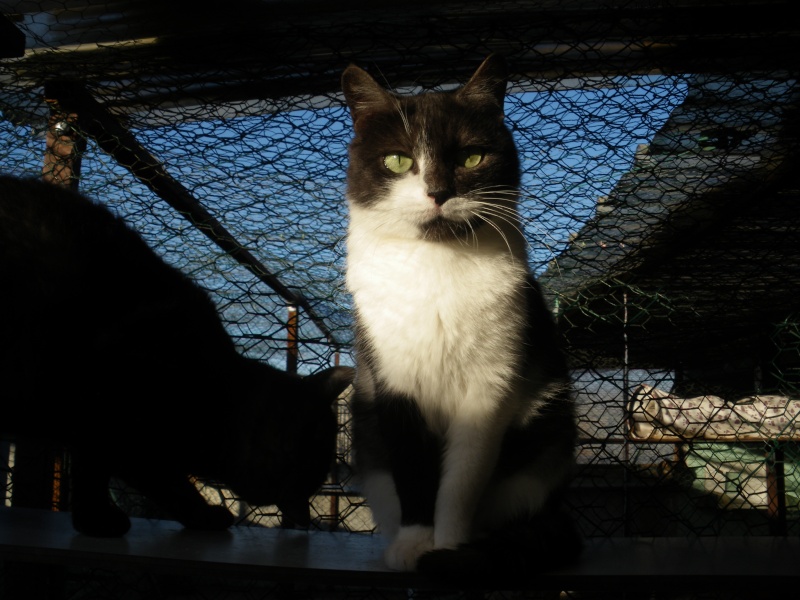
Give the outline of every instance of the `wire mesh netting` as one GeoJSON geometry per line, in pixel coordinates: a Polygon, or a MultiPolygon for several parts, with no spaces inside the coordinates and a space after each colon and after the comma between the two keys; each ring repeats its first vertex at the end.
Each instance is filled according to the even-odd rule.
{"type": "MultiPolygon", "coordinates": [[[[497,2],[495,8],[415,4],[401,18],[352,9],[309,16],[278,3],[269,21],[244,6],[224,25],[179,3],[157,10],[148,2],[0,1],[7,23],[23,35],[24,51],[0,59],[0,173],[78,181],[79,189],[124,217],[167,262],[181,269],[210,292],[229,331],[245,355],[308,374],[335,363],[352,364],[351,302],[343,286],[346,152],[351,127],[337,77],[350,61],[372,69],[402,93],[451,88],[463,82],[483,57],[494,50],[506,54],[512,74],[505,110],[522,159],[521,209],[532,263],[558,320],[573,370],[580,418],[579,470],[569,497],[584,536],[704,535],[800,533],[800,483],[797,416],[800,411],[800,246],[797,119],[799,91],[795,30],[765,27],[763,19],[728,31],[699,8],[676,3],[667,28],[662,12],[624,1],[600,11],[578,2],[570,11],[542,2],[497,2]],[[676,26],[683,16],[710,27],[676,26]],[[288,326],[295,310],[299,311],[297,331],[288,326]]],[[[350,471],[347,396],[339,405],[341,427],[336,468],[312,504],[313,526],[321,529],[370,533],[373,520],[350,471]]],[[[276,507],[246,506],[225,489],[205,486],[207,498],[230,506],[242,525],[277,526],[281,519],[276,507]]],[[[153,515],[154,507],[120,484],[114,493],[132,514],[153,515]]],[[[5,504],[14,504],[14,445],[6,443],[5,504]]]]}

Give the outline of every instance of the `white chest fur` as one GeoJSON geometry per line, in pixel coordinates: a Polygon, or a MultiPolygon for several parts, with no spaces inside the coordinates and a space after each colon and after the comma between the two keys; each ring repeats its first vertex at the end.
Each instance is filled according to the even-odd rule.
{"type": "Polygon", "coordinates": [[[374,352],[376,374],[386,389],[414,397],[425,411],[452,413],[465,396],[488,389],[500,392],[508,387],[517,366],[523,313],[526,270],[524,257],[513,256],[507,246],[434,242],[379,236],[359,228],[358,217],[356,213],[352,218],[348,242],[347,286],[353,297],[358,315],[374,352]]]}

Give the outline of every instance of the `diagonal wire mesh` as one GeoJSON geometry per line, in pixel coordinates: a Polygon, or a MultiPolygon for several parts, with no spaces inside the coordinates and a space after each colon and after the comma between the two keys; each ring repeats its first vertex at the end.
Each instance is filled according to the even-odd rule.
{"type": "MultiPolygon", "coordinates": [[[[794,30],[765,33],[764,16],[731,36],[699,7],[690,15],[715,31],[687,27],[671,38],[638,3],[618,3],[615,10],[554,10],[545,3],[509,2],[487,12],[468,2],[461,11],[416,5],[391,23],[344,11],[324,18],[273,18],[269,39],[242,13],[236,35],[216,30],[205,45],[197,42],[211,26],[197,15],[175,30],[172,9],[160,17],[144,3],[0,2],[8,21],[26,37],[25,53],[0,60],[0,172],[41,177],[53,107],[52,84],[65,81],[80,88],[164,170],[158,178],[108,152],[108,143],[78,121],[70,131],[82,146],[78,187],[118,212],[167,260],[209,290],[241,352],[285,369],[292,361],[288,314],[300,303],[297,365],[301,374],[352,361],[351,302],[343,286],[346,151],[351,123],[338,88],[338,74],[350,60],[369,67],[401,91],[448,89],[465,80],[484,55],[496,50],[507,55],[512,71],[505,112],[523,159],[521,208],[531,261],[553,307],[571,360],[580,414],[579,471],[569,497],[586,536],[798,533],[800,509],[798,287],[800,282],[797,111],[799,91],[794,30]],[[197,224],[196,215],[169,204],[158,184],[165,178],[174,182],[271,276],[266,280],[197,224]],[[683,50],[664,55],[660,42],[683,50]],[[643,42],[638,29],[656,32],[643,42]],[[744,55],[737,45],[757,44],[744,55]]],[[[312,504],[315,528],[369,533],[374,525],[350,469],[347,397],[339,405],[341,425],[337,467],[312,504]]],[[[243,525],[276,526],[280,517],[275,507],[245,507],[225,489],[206,487],[208,498],[232,506],[243,525]]],[[[147,516],[155,509],[120,485],[118,501],[147,516]]],[[[4,472],[7,503],[13,502],[13,463],[4,472]]],[[[675,22],[692,9],[676,4],[675,22]]]]}

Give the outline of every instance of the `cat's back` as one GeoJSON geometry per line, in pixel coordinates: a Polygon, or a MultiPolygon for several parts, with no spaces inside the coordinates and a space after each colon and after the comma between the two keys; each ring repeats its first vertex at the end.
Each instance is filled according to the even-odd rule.
{"type": "Polygon", "coordinates": [[[148,401],[147,389],[152,389],[172,371],[179,372],[194,368],[197,360],[211,361],[233,355],[235,349],[206,293],[178,270],[165,263],[134,230],[104,206],[80,194],[42,181],[0,177],[0,283],[0,323],[4,335],[0,345],[0,374],[7,397],[48,398],[78,391],[83,399],[94,393],[128,397],[141,396],[140,402],[148,401]]]}
{"type": "Polygon", "coordinates": [[[38,180],[0,177],[0,273],[5,289],[0,304],[6,324],[30,316],[27,327],[65,331],[71,322],[85,324],[89,330],[120,315],[133,314],[159,299],[195,295],[192,283],[181,273],[167,265],[124,220],[96,201],[68,189],[38,180]]]}
{"type": "MultiPolygon", "coordinates": [[[[0,268],[5,272],[27,268],[29,272],[48,273],[60,279],[91,274],[90,270],[115,261],[129,267],[137,261],[151,268],[157,263],[146,244],[116,216],[103,206],[78,193],[43,181],[2,176],[0,180],[0,268]]],[[[106,281],[113,280],[113,274],[106,274],[106,281]]]]}

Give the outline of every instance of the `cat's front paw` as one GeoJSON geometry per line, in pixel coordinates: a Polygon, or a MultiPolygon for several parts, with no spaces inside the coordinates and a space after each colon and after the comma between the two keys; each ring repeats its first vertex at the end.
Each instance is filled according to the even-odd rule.
{"type": "Polygon", "coordinates": [[[384,555],[385,563],[390,569],[400,571],[412,571],[416,569],[417,561],[419,557],[432,549],[434,544],[433,528],[428,526],[415,525],[401,527],[396,537],[387,548],[384,555]]]}

